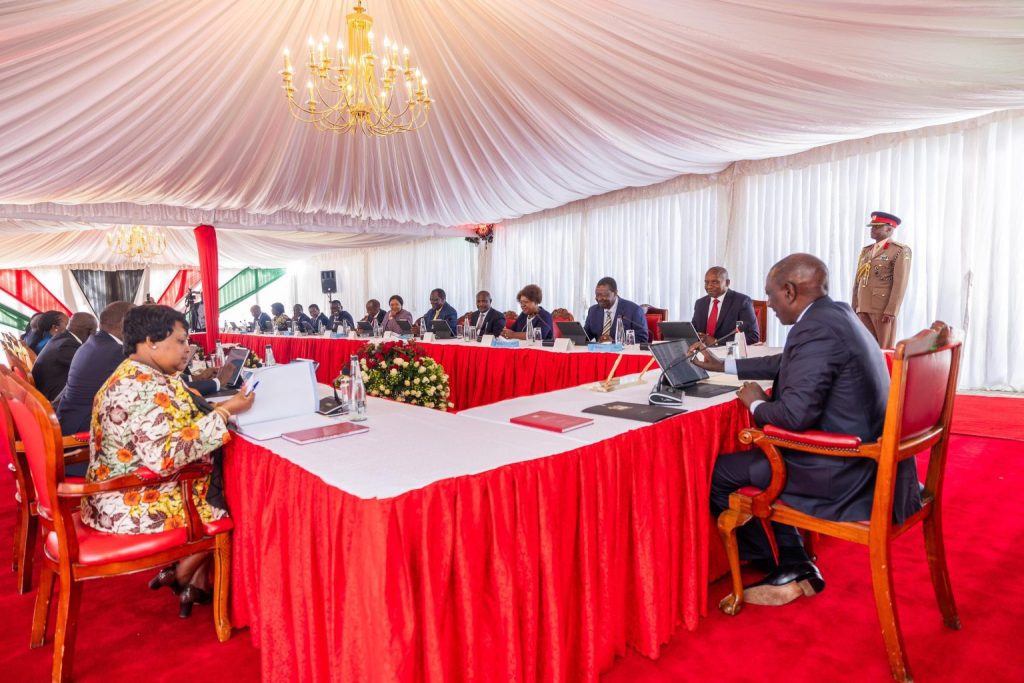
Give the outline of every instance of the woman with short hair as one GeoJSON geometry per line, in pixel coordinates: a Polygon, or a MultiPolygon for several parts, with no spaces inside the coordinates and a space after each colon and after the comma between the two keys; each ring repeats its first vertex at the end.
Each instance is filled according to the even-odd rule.
{"type": "MultiPolygon", "coordinates": [[[[227,423],[231,415],[249,410],[255,395],[241,392],[204,413],[180,376],[190,355],[185,315],[167,306],[149,304],[130,309],[124,319],[124,348],[127,357],[99,389],[92,414],[89,463],[86,480],[97,482],[146,470],[165,475],[192,462],[210,462],[213,452],[230,439],[227,423]]],[[[81,499],[81,522],[102,532],[118,534],[154,534],[183,527],[186,523],[180,484],[168,483],[126,491],[95,494],[81,499]]],[[[207,572],[208,552],[188,557],[162,571],[149,583],[152,589],[169,586],[179,593],[179,616],[189,617],[193,604],[209,602],[211,595],[207,572]]],[[[228,513],[205,500],[210,481],[208,477],[194,482],[192,496],[203,523],[222,518],[228,513]]]]}
{"type": "Polygon", "coordinates": [[[511,329],[506,329],[501,333],[504,338],[525,340],[528,327],[541,330],[542,339],[547,340],[553,339],[553,324],[551,316],[541,305],[542,299],[542,291],[540,287],[534,284],[529,284],[521,289],[516,295],[522,311],[511,329]]]}
{"type": "Polygon", "coordinates": [[[404,309],[404,301],[401,296],[396,294],[391,296],[389,300],[389,310],[383,325],[383,331],[387,332],[389,331],[399,335],[406,334],[398,323],[398,321],[403,320],[411,324],[413,320],[412,313],[404,309]]]}

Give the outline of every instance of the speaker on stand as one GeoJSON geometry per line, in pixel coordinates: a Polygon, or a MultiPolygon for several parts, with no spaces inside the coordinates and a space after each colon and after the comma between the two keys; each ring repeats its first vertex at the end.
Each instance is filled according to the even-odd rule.
{"type": "Polygon", "coordinates": [[[337,279],[335,270],[320,271],[321,287],[322,292],[325,296],[325,306],[323,310],[326,315],[330,318],[331,305],[330,307],[331,295],[337,293],[337,279]]]}

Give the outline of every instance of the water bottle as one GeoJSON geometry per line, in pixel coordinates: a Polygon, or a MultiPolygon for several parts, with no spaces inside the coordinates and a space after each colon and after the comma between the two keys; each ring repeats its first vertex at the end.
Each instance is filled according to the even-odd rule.
{"type": "Polygon", "coordinates": [[[222,344],[219,340],[216,344],[216,349],[215,353],[214,366],[218,368],[223,367],[225,361],[225,357],[222,344]]]}
{"type": "Polygon", "coordinates": [[[272,348],[271,344],[266,344],[265,349],[265,353],[264,360],[266,366],[271,366],[276,365],[272,348]]]}
{"type": "Polygon", "coordinates": [[[747,358],[748,354],[747,349],[747,341],[743,329],[743,325],[742,321],[737,321],[735,333],[735,358],[747,358]]]}
{"type": "Polygon", "coordinates": [[[293,336],[296,334],[297,330],[297,324],[295,320],[292,320],[290,324],[290,329],[293,336]]]}
{"type": "Polygon", "coordinates": [[[532,320],[530,317],[527,317],[526,322],[526,339],[527,343],[531,343],[534,339],[534,334],[533,330],[534,328],[532,320]]]}
{"type": "Polygon", "coordinates": [[[416,325],[419,332],[419,336],[421,340],[426,333],[425,322],[422,317],[416,321],[416,325]]]}
{"type": "Polygon", "coordinates": [[[350,359],[350,386],[349,409],[352,421],[362,421],[366,419],[366,394],[364,385],[361,376],[360,364],[356,355],[352,355],[350,359]]]}
{"type": "Polygon", "coordinates": [[[623,320],[620,316],[616,321],[615,328],[615,343],[620,345],[624,344],[625,338],[625,334],[623,320]]]}

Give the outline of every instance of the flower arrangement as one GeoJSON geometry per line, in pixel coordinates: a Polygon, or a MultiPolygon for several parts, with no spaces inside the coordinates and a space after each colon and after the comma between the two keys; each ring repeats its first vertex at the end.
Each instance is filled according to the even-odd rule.
{"type": "Polygon", "coordinates": [[[383,343],[364,346],[357,354],[362,372],[362,379],[368,394],[398,401],[445,411],[455,405],[447,400],[450,394],[449,379],[442,366],[429,356],[422,346],[412,341],[391,341],[383,343]]]}
{"type": "Polygon", "coordinates": [[[254,351],[251,351],[246,360],[243,367],[252,369],[259,368],[263,367],[264,363],[263,359],[254,351]]]}

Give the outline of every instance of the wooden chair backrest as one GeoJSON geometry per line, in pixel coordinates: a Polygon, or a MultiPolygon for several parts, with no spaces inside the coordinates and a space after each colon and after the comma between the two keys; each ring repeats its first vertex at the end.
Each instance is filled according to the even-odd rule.
{"type": "Polygon", "coordinates": [[[962,341],[953,338],[951,328],[938,320],[928,329],[898,343],[892,357],[890,389],[881,443],[872,520],[876,514],[891,521],[893,484],[898,463],[928,448],[932,449],[925,488],[927,493],[937,493],[941,488],[960,361],[962,341]]]}
{"type": "Polygon", "coordinates": [[[23,357],[15,350],[10,349],[5,346],[4,350],[7,360],[8,367],[20,378],[34,386],[34,378],[32,375],[30,366],[25,361],[23,357]]]}

